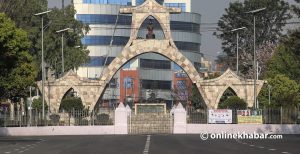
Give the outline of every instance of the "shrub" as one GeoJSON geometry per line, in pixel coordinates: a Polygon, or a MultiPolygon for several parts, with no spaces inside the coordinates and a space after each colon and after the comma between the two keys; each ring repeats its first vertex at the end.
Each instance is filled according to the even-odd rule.
{"type": "Polygon", "coordinates": [[[60,110],[63,110],[61,109],[65,110],[70,113],[73,109],[76,110],[83,110],[84,108],[81,98],[73,97],[70,97],[66,98],[61,101],[60,110]]]}
{"type": "MultiPolygon", "coordinates": [[[[38,111],[42,111],[42,98],[37,98],[39,99],[34,99],[32,103],[32,108],[37,110],[38,111]]],[[[46,112],[48,110],[48,106],[46,102],[46,100],[44,106],[46,112]]]]}
{"type": "Polygon", "coordinates": [[[107,114],[103,113],[99,115],[97,115],[97,121],[98,121],[100,125],[108,125],[109,123],[109,117],[111,117],[107,114]]]}
{"type": "Polygon", "coordinates": [[[225,102],[219,104],[218,107],[218,108],[223,109],[233,109],[237,110],[238,109],[243,110],[247,108],[247,104],[244,100],[239,98],[240,97],[235,96],[231,96],[233,97],[230,97],[224,101],[225,102]]]}

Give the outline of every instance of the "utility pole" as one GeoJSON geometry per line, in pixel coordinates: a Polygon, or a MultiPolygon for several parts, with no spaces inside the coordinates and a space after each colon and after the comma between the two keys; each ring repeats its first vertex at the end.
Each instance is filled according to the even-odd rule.
{"type": "Polygon", "coordinates": [[[44,15],[49,13],[52,11],[50,10],[47,11],[35,14],[33,15],[36,16],[41,16],[42,23],[41,27],[42,39],[42,65],[41,63],[42,67],[42,118],[44,121],[45,117],[45,95],[44,90],[45,92],[44,88],[45,80],[45,73],[44,58],[44,15]]]}
{"type": "Polygon", "coordinates": [[[231,30],[231,32],[236,32],[236,39],[237,47],[236,51],[237,49],[236,54],[237,58],[236,67],[236,74],[238,74],[239,70],[238,72],[239,68],[239,31],[245,29],[246,29],[246,27],[242,27],[240,28],[239,28],[231,30]]]}
{"type": "Polygon", "coordinates": [[[257,92],[256,82],[257,78],[257,73],[256,68],[257,70],[257,64],[256,59],[257,61],[256,52],[256,18],[255,14],[260,12],[266,9],[267,8],[263,8],[259,9],[253,10],[245,13],[250,14],[254,15],[253,16],[253,30],[254,34],[253,43],[253,60],[254,58],[253,62],[253,66],[254,78],[254,104],[255,108],[258,108],[257,100],[256,96],[257,92]]]}

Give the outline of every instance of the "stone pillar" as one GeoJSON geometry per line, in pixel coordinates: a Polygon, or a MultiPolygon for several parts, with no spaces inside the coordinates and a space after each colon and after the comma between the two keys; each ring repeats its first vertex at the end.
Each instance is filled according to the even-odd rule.
{"type": "Polygon", "coordinates": [[[173,112],[174,112],[174,134],[186,134],[187,131],[185,130],[187,129],[186,114],[187,114],[185,109],[183,107],[181,103],[179,103],[176,108],[175,108],[173,112]]]}
{"type": "Polygon", "coordinates": [[[127,123],[128,112],[123,103],[121,102],[117,108],[116,107],[115,114],[115,134],[128,134],[128,130],[127,123]]]}
{"type": "Polygon", "coordinates": [[[10,106],[10,120],[14,120],[15,111],[14,108],[14,103],[13,102],[9,100],[10,106]]]}

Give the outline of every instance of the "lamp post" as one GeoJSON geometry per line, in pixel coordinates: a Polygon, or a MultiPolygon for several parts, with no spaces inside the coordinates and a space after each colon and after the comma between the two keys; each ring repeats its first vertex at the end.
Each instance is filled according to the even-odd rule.
{"type": "Polygon", "coordinates": [[[65,69],[64,68],[64,32],[68,31],[70,28],[66,28],[61,30],[56,31],[56,33],[61,33],[62,34],[61,39],[62,50],[60,51],[62,52],[61,54],[62,58],[61,56],[62,60],[62,74],[63,74],[65,69]]]}
{"type": "Polygon", "coordinates": [[[232,32],[236,32],[236,38],[237,48],[236,55],[237,57],[237,61],[236,64],[237,62],[236,67],[236,74],[238,74],[239,67],[238,63],[239,65],[239,31],[242,30],[246,29],[246,27],[240,27],[242,28],[237,28],[230,31],[232,32]]]}
{"type": "Polygon", "coordinates": [[[41,18],[42,23],[41,27],[42,39],[42,65],[41,63],[42,67],[42,118],[44,121],[45,117],[45,96],[44,91],[45,75],[44,60],[44,44],[43,46],[44,42],[43,43],[44,39],[44,15],[49,13],[52,11],[50,10],[47,11],[35,14],[33,15],[36,16],[40,16],[41,18]]]}
{"type": "Polygon", "coordinates": [[[253,39],[254,37],[253,46],[253,51],[254,49],[253,54],[254,54],[253,57],[254,60],[253,60],[254,82],[254,104],[255,108],[258,108],[258,105],[256,99],[257,101],[256,95],[257,91],[256,86],[256,80],[257,76],[256,73],[257,75],[256,68],[257,70],[256,65],[257,65],[256,60],[256,26],[255,28],[256,24],[256,17],[255,15],[260,12],[266,9],[267,8],[262,8],[254,10],[253,10],[245,13],[250,14],[254,15],[253,16],[253,28],[254,34],[253,39]]]}

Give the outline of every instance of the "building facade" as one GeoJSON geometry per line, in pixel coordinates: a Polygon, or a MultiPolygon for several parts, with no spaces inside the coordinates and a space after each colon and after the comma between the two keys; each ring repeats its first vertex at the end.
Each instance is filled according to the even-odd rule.
{"type": "MultiPolygon", "coordinates": [[[[123,48],[128,41],[131,30],[131,16],[118,13],[120,8],[124,7],[141,5],[145,0],[74,0],[74,5],[77,12],[75,18],[80,21],[89,25],[91,29],[87,35],[82,39],[82,43],[87,46],[90,53],[90,62],[84,65],[77,70],[77,74],[82,77],[92,78],[99,78],[102,74],[105,67],[109,65],[118,54],[120,54],[123,48]],[[113,41],[110,47],[110,45],[113,35],[113,41]]],[[[182,83],[181,81],[174,80],[174,75],[181,70],[180,67],[165,57],[152,53],[148,53],[140,56],[133,59],[126,64],[117,72],[103,95],[102,99],[106,104],[110,105],[120,101],[129,101],[138,102],[147,99],[153,94],[158,98],[165,100],[170,105],[174,99],[171,95],[177,82],[182,83]]],[[[201,59],[203,56],[200,51],[201,40],[200,27],[201,18],[200,14],[194,13],[192,7],[194,1],[190,0],[156,0],[161,4],[168,7],[177,7],[182,9],[182,14],[171,14],[171,33],[175,43],[180,52],[185,56],[193,63],[197,70],[201,71],[201,59]]],[[[156,39],[164,39],[159,25],[155,19],[149,18],[142,26],[138,34],[139,38],[145,38],[148,32],[148,28],[150,21],[153,25],[156,39]]]]}

